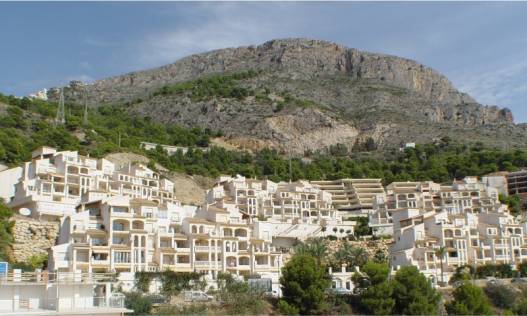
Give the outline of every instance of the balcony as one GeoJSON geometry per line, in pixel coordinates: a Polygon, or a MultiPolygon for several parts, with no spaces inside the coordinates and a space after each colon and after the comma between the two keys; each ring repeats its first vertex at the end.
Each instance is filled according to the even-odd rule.
{"type": "Polygon", "coordinates": [[[110,263],[108,259],[92,259],[91,262],[92,265],[109,265],[109,263],[110,263]]]}
{"type": "Polygon", "coordinates": [[[195,248],[194,248],[196,252],[210,252],[221,251],[221,247],[207,246],[195,246],[195,248]]]}
{"type": "Polygon", "coordinates": [[[195,267],[214,267],[215,263],[214,261],[195,261],[194,264],[195,267]]]}
{"type": "Polygon", "coordinates": [[[190,253],[190,248],[186,247],[177,247],[175,248],[176,252],[181,253],[190,253]]]}

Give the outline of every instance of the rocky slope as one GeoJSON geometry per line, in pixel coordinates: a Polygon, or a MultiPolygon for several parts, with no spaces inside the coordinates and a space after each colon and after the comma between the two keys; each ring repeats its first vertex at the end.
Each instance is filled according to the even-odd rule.
{"type": "MultiPolygon", "coordinates": [[[[204,201],[205,191],[214,185],[214,179],[209,178],[197,175],[191,176],[175,172],[170,172],[157,163],[156,168],[162,176],[171,180],[175,185],[175,193],[178,200],[184,204],[197,205],[201,205],[204,201]]],[[[121,152],[123,153],[113,153],[106,156],[105,158],[117,165],[119,167],[123,167],[129,164],[141,163],[146,164],[150,161],[148,158],[144,156],[132,153],[121,152]]]]}
{"type": "MultiPolygon", "coordinates": [[[[493,106],[482,106],[468,95],[455,89],[448,79],[436,71],[408,59],[360,51],[325,41],[301,39],[270,40],[262,45],[223,49],[187,57],[163,67],[100,80],[86,87],[90,104],[126,104],[132,112],[166,122],[175,122],[189,127],[196,126],[222,131],[230,144],[246,148],[276,147],[282,150],[300,152],[317,150],[341,143],[350,148],[371,138],[381,147],[396,147],[402,142],[427,142],[445,136],[468,141],[482,141],[492,145],[524,145],[525,127],[514,125],[511,111],[493,106]],[[196,97],[196,89],[205,84],[194,80],[220,74],[236,74],[255,69],[251,75],[231,80],[230,84],[249,93],[243,97],[209,93],[208,87],[201,89],[208,93],[205,97],[196,97]],[[178,84],[178,89],[166,89],[178,84]],[[180,85],[189,81],[193,84],[180,85]]],[[[84,87],[78,83],[72,83],[66,90],[67,101],[83,100],[84,87]]],[[[49,98],[56,98],[56,90],[50,89],[49,98]]]]}

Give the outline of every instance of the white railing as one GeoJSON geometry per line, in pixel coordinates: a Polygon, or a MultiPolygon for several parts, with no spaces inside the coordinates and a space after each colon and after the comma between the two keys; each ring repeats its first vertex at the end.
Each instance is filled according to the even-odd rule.
{"type": "Polygon", "coordinates": [[[8,312],[17,312],[21,315],[25,312],[44,312],[48,311],[53,312],[59,311],[64,312],[86,312],[87,315],[90,310],[96,310],[103,307],[106,311],[108,308],[125,309],[124,297],[120,296],[102,297],[88,297],[71,297],[56,299],[48,298],[46,299],[37,297],[26,299],[0,299],[0,314],[8,312]]]}
{"type": "Polygon", "coordinates": [[[116,281],[116,274],[112,273],[91,273],[69,272],[50,273],[46,271],[40,272],[23,272],[15,271],[13,272],[9,272],[5,275],[0,275],[0,284],[13,283],[61,283],[65,282],[70,283],[104,283],[116,281]]]}

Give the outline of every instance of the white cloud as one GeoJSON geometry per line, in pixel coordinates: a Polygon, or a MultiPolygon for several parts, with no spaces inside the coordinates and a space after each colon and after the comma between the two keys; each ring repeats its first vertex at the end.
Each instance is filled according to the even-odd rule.
{"type": "Polygon", "coordinates": [[[270,11],[268,6],[264,13],[259,10],[257,5],[247,6],[230,4],[201,5],[201,14],[196,21],[175,27],[171,30],[153,33],[146,36],[138,45],[139,49],[139,62],[145,66],[155,66],[171,62],[188,55],[228,47],[234,47],[252,44],[259,44],[264,41],[278,37],[291,37],[295,35],[296,25],[295,18],[283,19],[280,13],[280,5],[276,5],[270,11]],[[198,19],[206,15],[202,13],[206,13],[207,19],[198,19]]]}
{"type": "Polygon", "coordinates": [[[456,79],[460,82],[459,89],[475,96],[481,102],[487,104],[500,104],[505,105],[512,102],[519,94],[527,92],[527,62],[524,61],[504,67],[498,67],[484,70],[479,72],[463,75],[456,79]]]}

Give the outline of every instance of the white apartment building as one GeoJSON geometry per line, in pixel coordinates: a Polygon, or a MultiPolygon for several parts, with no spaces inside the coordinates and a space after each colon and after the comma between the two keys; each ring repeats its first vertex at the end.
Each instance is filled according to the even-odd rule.
{"type": "Polygon", "coordinates": [[[162,204],[146,200],[120,196],[80,204],[77,208],[77,213],[67,217],[63,222],[59,244],[51,249],[49,266],[53,271],[110,272],[119,272],[121,280],[128,289],[132,288],[134,273],[138,271],[153,271],[200,272],[205,274],[208,280],[214,280],[219,272],[227,272],[241,276],[258,275],[269,278],[277,285],[283,258],[282,253],[271,245],[271,238],[265,239],[255,237],[250,219],[236,208],[224,208],[220,205],[210,206],[203,210],[193,206],[183,206],[176,204],[162,204]]]}
{"type": "Polygon", "coordinates": [[[272,241],[275,246],[288,248],[298,240],[302,241],[310,237],[334,235],[338,237],[344,237],[354,232],[355,221],[344,221],[332,204],[332,197],[330,193],[322,190],[308,182],[302,181],[291,183],[282,182],[276,183],[269,180],[261,180],[247,179],[241,176],[235,177],[220,177],[214,187],[208,191],[206,199],[208,205],[239,209],[247,218],[252,220],[255,236],[262,239],[272,241]]]}
{"type": "Polygon", "coordinates": [[[15,189],[5,189],[2,197],[8,201],[8,206],[17,211],[23,209],[34,217],[48,219],[59,219],[66,215],[74,215],[76,206],[84,199],[86,194],[90,192],[99,192],[107,196],[116,196],[120,195],[152,200],[162,202],[175,202],[174,189],[173,183],[166,179],[161,179],[158,174],[141,164],[129,165],[119,170],[112,162],[105,159],[95,159],[82,156],[74,151],[58,151],[54,148],[42,147],[32,152],[32,160],[25,163],[23,167],[14,168],[0,173],[0,182],[9,184],[5,186],[15,189]]]}
{"type": "Polygon", "coordinates": [[[395,183],[391,188],[395,190],[393,195],[389,195],[389,199],[381,213],[390,210],[389,220],[392,224],[394,242],[390,250],[391,263],[394,270],[401,266],[414,265],[435,282],[443,280],[448,281],[457,267],[464,265],[476,266],[488,263],[497,264],[504,263],[514,265],[527,260],[527,244],[524,238],[525,224],[521,224],[515,217],[509,214],[506,206],[499,203],[497,189],[486,186],[475,178],[471,177],[460,181],[456,181],[450,186],[441,186],[431,183],[425,186],[424,193],[420,183],[406,193],[397,189],[400,185],[395,183]],[[441,275],[441,260],[436,252],[441,246],[446,250],[443,258],[443,275],[441,275]]]}
{"type": "Polygon", "coordinates": [[[335,209],[339,210],[343,216],[366,216],[372,212],[374,200],[379,196],[383,197],[386,195],[381,179],[340,179],[336,180],[329,180],[311,181],[311,184],[326,192],[331,193],[332,197],[332,203],[335,209]]]}
{"type": "Polygon", "coordinates": [[[494,187],[488,186],[474,177],[468,177],[459,181],[455,181],[450,185],[441,185],[430,181],[420,182],[394,182],[386,187],[386,196],[377,196],[373,203],[375,211],[369,215],[369,224],[372,229],[374,235],[392,235],[394,227],[392,217],[395,212],[408,209],[419,209],[422,213],[432,211],[439,212],[444,210],[450,213],[459,214],[466,212],[488,212],[497,211],[502,206],[498,198],[498,190],[494,187]]]}

